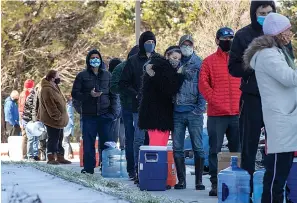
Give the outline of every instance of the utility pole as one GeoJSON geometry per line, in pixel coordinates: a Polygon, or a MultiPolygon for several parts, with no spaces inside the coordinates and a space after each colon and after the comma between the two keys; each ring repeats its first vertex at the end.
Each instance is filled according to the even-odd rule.
{"type": "Polygon", "coordinates": [[[140,28],[141,22],[140,7],[140,0],[135,0],[135,20],[136,18],[135,23],[135,30],[136,40],[136,44],[138,44],[140,35],[140,28]]]}

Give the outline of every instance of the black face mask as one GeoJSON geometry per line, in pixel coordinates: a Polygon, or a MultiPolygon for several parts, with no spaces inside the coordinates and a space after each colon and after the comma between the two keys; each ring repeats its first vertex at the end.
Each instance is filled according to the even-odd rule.
{"type": "Polygon", "coordinates": [[[60,78],[56,78],[54,82],[58,85],[61,81],[60,78]]]}
{"type": "Polygon", "coordinates": [[[219,47],[225,52],[229,52],[231,48],[232,42],[231,40],[220,40],[219,43],[219,47]]]}

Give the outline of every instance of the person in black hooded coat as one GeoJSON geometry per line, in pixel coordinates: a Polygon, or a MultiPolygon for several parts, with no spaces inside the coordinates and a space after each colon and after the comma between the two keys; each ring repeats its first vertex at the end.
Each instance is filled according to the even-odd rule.
{"type": "Polygon", "coordinates": [[[150,138],[150,145],[161,146],[166,146],[168,141],[169,134],[173,129],[173,109],[174,107],[173,98],[179,90],[182,84],[183,80],[182,74],[177,73],[177,68],[180,62],[181,56],[181,52],[179,46],[172,46],[166,50],[165,55],[166,58],[160,56],[152,57],[146,67],[146,71],[143,76],[141,95],[141,100],[139,110],[139,124],[140,129],[147,130],[150,138]]]}
{"type": "Polygon", "coordinates": [[[110,126],[113,120],[116,119],[119,113],[118,100],[118,96],[110,91],[111,74],[106,70],[102,60],[101,54],[96,50],[91,50],[86,57],[86,63],[87,67],[76,76],[72,90],[72,97],[81,103],[82,128],[83,140],[83,147],[84,155],[83,159],[84,165],[84,169],[80,172],[93,174],[96,163],[95,150],[95,146],[96,136],[99,135],[100,144],[100,161],[102,156],[102,152],[106,147],[104,142],[111,141],[110,132],[110,126]]]}
{"type": "MultiPolygon", "coordinates": [[[[249,44],[256,38],[263,35],[262,27],[263,19],[271,12],[275,12],[276,9],[274,1],[252,1],[251,3],[250,12],[251,24],[237,31],[233,40],[229,56],[229,65],[228,63],[229,72],[232,76],[241,78],[241,88],[242,94],[240,99],[239,126],[240,130],[241,152],[241,167],[245,170],[252,176],[255,171],[255,162],[261,130],[264,126],[262,111],[261,99],[255,75],[254,70],[250,69],[248,71],[244,71],[243,55],[249,44]]],[[[216,196],[217,190],[217,182],[212,182],[212,189],[210,192],[210,196],[216,196]]],[[[251,190],[253,185],[251,177],[251,190]]]]}
{"type": "MultiPolygon", "coordinates": [[[[128,59],[124,68],[123,69],[119,83],[119,88],[122,96],[126,97],[131,99],[132,105],[133,121],[135,129],[134,132],[134,145],[133,143],[134,151],[134,156],[135,172],[139,171],[138,170],[138,166],[139,148],[144,144],[145,136],[145,132],[138,127],[138,110],[140,98],[140,90],[142,82],[143,68],[145,64],[151,58],[156,55],[159,55],[155,52],[156,40],[155,35],[151,31],[147,31],[142,33],[139,39],[139,52],[128,59]]],[[[137,172],[136,174],[135,183],[138,184],[137,172]]]]}
{"type": "MultiPolygon", "coordinates": [[[[251,176],[251,192],[253,188],[253,174],[255,171],[255,162],[261,130],[264,126],[261,99],[258,87],[254,70],[250,68],[245,71],[243,57],[244,52],[252,41],[256,38],[263,35],[262,27],[265,17],[271,12],[276,12],[275,1],[259,1],[253,0],[251,3],[250,12],[251,24],[244,27],[235,34],[229,56],[229,65],[228,63],[229,72],[232,76],[241,78],[241,88],[242,94],[240,100],[240,107],[239,121],[241,145],[241,168],[248,171],[251,176]]],[[[210,196],[216,196],[217,190],[217,183],[212,183],[212,189],[210,192],[210,196]]],[[[293,58],[293,53],[291,43],[287,46],[293,58]]]]}

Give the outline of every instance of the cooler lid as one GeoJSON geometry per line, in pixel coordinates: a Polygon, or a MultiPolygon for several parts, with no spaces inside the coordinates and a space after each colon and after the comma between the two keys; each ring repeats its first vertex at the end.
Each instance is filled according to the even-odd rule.
{"type": "Polygon", "coordinates": [[[165,146],[142,146],[141,145],[140,150],[155,151],[167,151],[167,147],[165,146]]]}

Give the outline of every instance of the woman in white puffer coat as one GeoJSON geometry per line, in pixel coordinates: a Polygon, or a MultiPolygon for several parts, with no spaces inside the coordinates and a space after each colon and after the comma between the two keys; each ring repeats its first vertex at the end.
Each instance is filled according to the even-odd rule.
{"type": "Polygon", "coordinates": [[[244,60],[247,68],[252,68],[255,72],[261,98],[262,104],[263,117],[267,136],[267,156],[265,159],[265,166],[266,170],[264,178],[264,185],[262,199],[262,203],[283,203],[283,190],[293,162],[294,155],[294,151],[297,151],[297,74],[296,65],[294,61],[293,55],[286,46],[289,44],[293,35],[289,19],[277,13],[271,13],[266,18],[263,25],[264,36],[257,38],[250,44],[249,48],[245,51],[244,60]]]}

